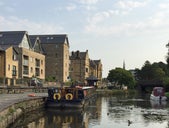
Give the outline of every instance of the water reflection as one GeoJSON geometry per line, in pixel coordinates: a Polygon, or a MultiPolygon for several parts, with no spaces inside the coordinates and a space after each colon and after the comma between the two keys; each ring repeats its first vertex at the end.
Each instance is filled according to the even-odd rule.
{"type": "Polygon", "coordinates": [[[125,128],[129,127],[134,128],[155,128],[153,127],[169,128],[168,115],[169,111],[168,108],[168,104],[167,102],[163,103],[155,103],[141,98],[125,97],[115,97],[111,96],[113,97],[97,97],[95,100],[91,101],[89,107],[88,107],[83,110],[63,110],[51,109],[41,110],[26,114],[21,118],[19,119],[11,126],[8,128],[104,128],[104,127],[108,128],[110,127],[125,128]]]}

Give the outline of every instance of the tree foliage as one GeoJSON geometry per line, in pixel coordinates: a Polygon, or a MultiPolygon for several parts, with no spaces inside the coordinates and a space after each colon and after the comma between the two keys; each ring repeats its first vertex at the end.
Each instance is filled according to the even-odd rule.
{"type": "Polygon", "coordinates": [[[169,71],[168,64],[166,64],[162,62],[155,62],[152,64],[148,61],[146,61],[140,70],[138,68],[136,71],[136,75],[138,79],[136,80],[141,81],[151,81],[162,82],[165,87],[168,88],[169,88],[169,71]]]}
{"type": "Polygon", "coordinates": [[[147,60],[141,69],[138,73],[140,81],[141,80],[162,80],[166,75],[167,73],[168,75],[168,70],[165,64],[161,62],[157,63],[154,63],[152,64],[148,61],[147,60]]]}
{"type": "Polygon", "coordinates": [[[114,82],[119,85],[125,85],[129,87],[129,88],[133,88],[135,83],[134,79],[131,73],[131,72],[128,71],[124,69],[120,68],[118,68],[110,70],[107,78],[110,82],[114,82]]]}

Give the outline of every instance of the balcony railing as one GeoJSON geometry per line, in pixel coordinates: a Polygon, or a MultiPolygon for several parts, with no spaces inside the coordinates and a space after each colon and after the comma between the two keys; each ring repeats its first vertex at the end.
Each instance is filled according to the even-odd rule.
{"type": "Polygon", "coordinates": [[[12,76],[17,76],[17,70],[12,70],[12,76]]]}
{"type": "Polygon", "coordinates": [[[40,69],[38,68],[36,68],[35,71],[36,76],[40,76],[40,69]]]}
{"type": "Polygon", "coordinates": [[[23,65],[24,65],[28,66],[28,62],[29,64],[28,60],[23,60],[23,65]]]}
{"type": "Polygon", "coordinates": [[[29,71],[27,70],[23,70],[23,74],[26,75],[30,74],[29,73],[29,71]]]}

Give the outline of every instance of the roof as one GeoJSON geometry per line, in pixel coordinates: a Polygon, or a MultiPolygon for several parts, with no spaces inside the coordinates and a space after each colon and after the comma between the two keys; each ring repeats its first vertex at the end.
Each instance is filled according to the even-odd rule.
{"type": "Polygon", "coordinates": [[[29,36],[31,44],[32,44],[32,46],[33,48],[36,42],[38,37],[34,36],[29,36]]]}
{"type": "Polygon", "coordinates": [[[23,36],[28,32],[25,31],[0,31],[0,45],[18,45],[22,42],[23,36]]]}
{"type": "Polygon", "coordinates": [[[69,46],[68,38],[66,34],[61,34],[59,35],[29,35],[32,37],[39,37],[39,39],[40,39],[42,44],[49,43],[53,44],[54,43],[55,44],[60,43],[64,43],[66,39],[68,43],[69,46]]]}
{"type": "Polygon", "coordinates": [[[88,81],[98,81],[98,78],[92,75],[88,77],[85,79],[88,81]]]}
{"type": "Polygon", "coordinates": [[[29,36],[32,47],[34,50],[36,52],[45,54],[45,52],[41,44],[41,39],[40,41],[39,37],[35,36],[29,36]]]}
{"type": "Polygon", "coordinates": [[[90,60],[90,66],[94,68],[97,66],[97,65],[94,60],[90,60]]]}
{"type": "Polygon", "coordinates": [[[86,56],[88,52],[88,50],[85,51],[87,52],[83,52],[77,51],[76,52],[72,51],[72,53],[70,57],[71,60],[76,59],[86,59],[86,56]]]}
{"type": "Polygon", "coordinates": [[[90,66],[94,68],[96,68],[100,63],[101,65],[101,60],[90,60],[90,66]]]}
{"type": "Polygon", "coordinates": [[[10,47],[12,46],[8,45],[0,45],[0,51],[5,51],[10,47]]]}
{"type": "Polygon", "coordinates": [[[97,65],[101,63],[101,60],[93,60],[97,65]]]}

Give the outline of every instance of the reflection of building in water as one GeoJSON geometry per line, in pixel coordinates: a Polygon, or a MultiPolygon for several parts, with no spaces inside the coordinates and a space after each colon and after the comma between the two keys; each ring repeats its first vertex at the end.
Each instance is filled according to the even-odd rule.
{"type": "Polygon", "coordinates": [[[50,109],[44,110],[37,110],[26,114],[20,119],[15,122],[16,123],[11,126],[16,127],[20,127],[22,126],[28,128],[89,128],[89,122],[95,121],[95,123],[100,123],[101,117],[101,98],[99,97],[95,99],[94,99],[90,102],[89,107],[85,108],[85,110],[79,110],[75,109],[61,110],[50,109]]]}
{"type": "Polygon", "coordinates": [[[102,102],[101,97],[96,97],[98,98],[94,98],[90,104],[87,110],[86,117],[87,117],[85,121],[86,125],[85,123],[85,126],[89,126],[89,119],[91,123],[93,119],[94,121],[94,122],[99,124],[101,121],[101,112],[102,102]]]}
{"type": "Polygon", "coordinates": [[[83,116],[83,120],[84,128],[88,128],[89,122],[89,116],[86,111],[83,116]]]}
{"type": "Polygon", "coordinates": [[[41,118],[36,121],[32,122],[27,125],[27,128],[45,128],[45,118],[43,118],[45,117],[41,118]]]}
{"type": "Polygon", "coordinates": [[[50,111],[52,110],[47,110],[46,115],[46,119],[45,126],[44,128],[48,127],[49,128],[57,127],[58,128],[79,128],[83,126],[84,125],[83,122],[83,113],[84,115],[83,111],[79,110],[80,111],[76,110],[69,110],[69,111],[67,110],[63,111],[65,110],[61,110],[55,111],[56,110],[50,111]]]}

